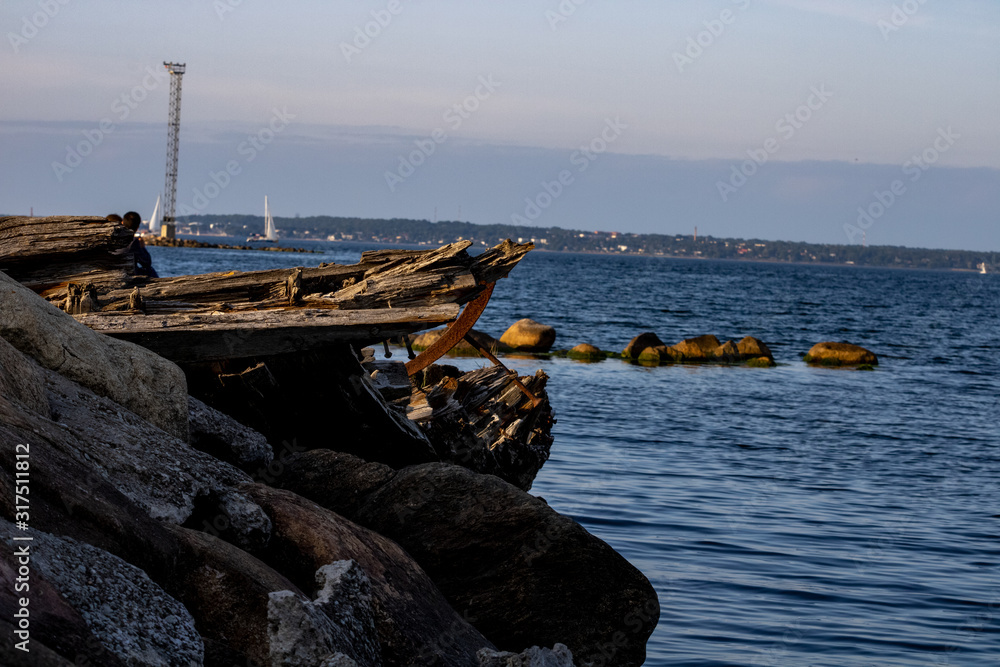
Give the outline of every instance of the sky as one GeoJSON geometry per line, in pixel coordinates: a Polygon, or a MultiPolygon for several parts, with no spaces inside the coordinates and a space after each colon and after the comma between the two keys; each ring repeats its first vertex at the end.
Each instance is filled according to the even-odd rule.
{"type": "Polygon", "coordinates": [[[1000,3],[993,0],[663,0],[351,1],[174,0],[168,3],[85,0],[3,0],[0,11],[0,214],[102,214],[137,209],[147,218],[164,187],[169,89],[163,61],[184,62],[177,215],[262,213],[265,194],[275,215],[389,217],[520,224],[609,231],[699,235],[1000,251],[1000,3]]]}

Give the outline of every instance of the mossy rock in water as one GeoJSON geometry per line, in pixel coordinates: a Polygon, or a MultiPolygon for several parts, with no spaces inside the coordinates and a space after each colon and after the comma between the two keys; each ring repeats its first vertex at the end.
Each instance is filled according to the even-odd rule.
{"type": "Polygon", "coordinates": [[[776,365],[774,361],[766,357],[761,356],[749,359],[745,362],[745,366],[757,368],[769,368],[776,365]]]}
{"type": "Polygon", "coordinates": [[[822,342],[813,346],[803,358],[806,363],[819,364],[830,366],[843,366],[878,365],[877,356],[872,352],[860,346],[844,342],[822,342]]]}
{"type": "Polygon", "coordinates": [[[664,345],[646,347],[639,355],[636,360],[641,365],[663,365],[675,362],[670,349],[664,345]]]}
{"type": "Polygon", "coordinates": [[[858,366],[857,365],[857,370],[862,371],[874,371],[875,369],[873,365],[869,364],[862,364],[858,366]]]}
{"type": "Polygon", "coordinates": [[[595,346],[589,344],[583,343],[572,348],[566,352],[566,356],[571,359],[588,362],[604,361],[607,355],[601,350],[595,346]]]}

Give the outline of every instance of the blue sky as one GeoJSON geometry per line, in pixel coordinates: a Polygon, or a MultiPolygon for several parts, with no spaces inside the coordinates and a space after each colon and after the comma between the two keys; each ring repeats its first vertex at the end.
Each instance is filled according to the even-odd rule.
{"type": "Polygon", "coordinates": [[[658,2],[581,0],[262,3],[258,0],[147,2],[6,0],[0,7],[0,211],[16,213],[98,213],[134,207],[146,212],[163,186],[168,85],[160,73],[163,60],[185,61],[178,203],[185,213],[259,213],[266,193],[276,215],[317,214],[456,219],[487,223],[527,220],[532,224],[606,230],[704,234],[849,243],[863,222],[869,243],[1000,250],[1000,3],[989,1],[726,0],[658,2]]]}

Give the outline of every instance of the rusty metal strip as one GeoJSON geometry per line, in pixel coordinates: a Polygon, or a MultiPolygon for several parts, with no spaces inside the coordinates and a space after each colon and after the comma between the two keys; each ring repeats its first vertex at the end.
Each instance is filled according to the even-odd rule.
{"type": "Polygon", "coordinates": [[[437,361],[466,337],[473,327],[486,307],[494,289],[496,283],[489,283],[475,299],[468,303],[455,321],[448,324],[448,330],[435,342],[416,357],[405,364],[407,374],[411,376],[437,361]]]}
{"type": "Polygon", "coordinates": [[[533,407],[537,407],[543,400],[532,393],[520,380],[516,372],[508,368],[484,346],[472,337],[467,335],[465,339],[493,364],[503,369],[511,378],[516,385],[532,402],[533,407]]]}

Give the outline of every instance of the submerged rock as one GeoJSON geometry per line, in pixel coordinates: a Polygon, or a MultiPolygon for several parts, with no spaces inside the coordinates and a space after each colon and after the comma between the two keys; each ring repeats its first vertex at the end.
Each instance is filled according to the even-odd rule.
{"type": "Polygon", "coordinates": [[[597,347],[586,343],[582,343],[570,349],[567,353],[567,357],[574,359],[585,361],[599,361],[605,359],[605,354],[597,347]]]}
{"type": "Polygon", "coordinates": [[[803,358],[807,363],[827,365],[878,365],[877,356],[872,352],[860,346],[844,342],[821,342],[813,346],[803,358]]]}
{"type": "Polygon", "coordinates": [[[500,338],[500,342],[514,351],[535,352],[548,352],[556,340],[556,331],[554,327],[536,322],[528,318],[524,318],[511,325],[500,338]]]}

